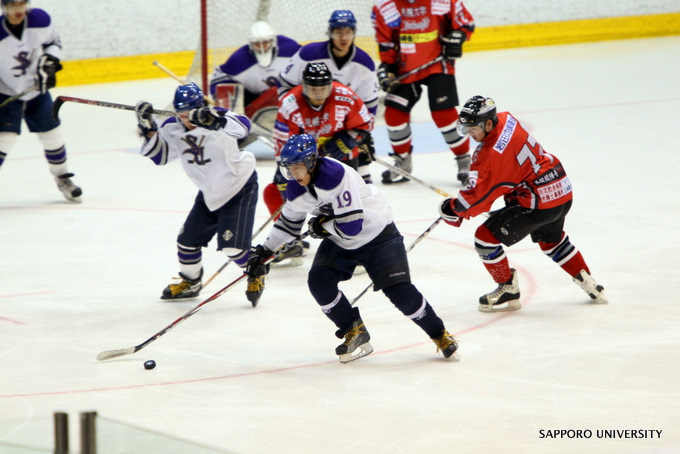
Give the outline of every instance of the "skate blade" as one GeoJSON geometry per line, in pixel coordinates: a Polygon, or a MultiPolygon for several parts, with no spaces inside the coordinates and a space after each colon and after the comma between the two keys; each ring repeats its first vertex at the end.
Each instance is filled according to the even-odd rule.
{"type": "Polygon", "coordinates": [[[368,355],[373,352],[373,347],[367,342],[360,346],[351,353],[344,354],[339,356],[339,361],[342,363],[347,363],[361,358],[368,355]]]}
{"type": "Polygon", "coordinates": [[[303,261],[301,257],[293,257],[291,258],[287,258],[279,262],[273,262],[269,265],[274,268],[279,268],[298,267],[303,265],[303,261]]]}
{"type": "Polygon", "coordinates": [[[591,304],[608,304],[608,300],[602,291],[600,294],[594,297],[591,294],[591,300],[588,302],[591,304]]]}
{"type": "Polygon", "coordinates": [[[490,313],[495,312],[500,312],[513,311],[521,309],[521,304],[519,300],[513,300],[496,306],[492,306],[480,304],[478,306],[478,310],[482,312],[490,313]]]}

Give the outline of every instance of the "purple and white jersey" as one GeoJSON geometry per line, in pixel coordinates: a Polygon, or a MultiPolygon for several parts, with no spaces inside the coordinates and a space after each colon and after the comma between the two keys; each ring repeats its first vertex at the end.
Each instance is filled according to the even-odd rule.
{"type": "Polygon", "coordinates": [[[277,35],[277,43],[271,63],[266,67],[261,66],[250,50],[248,45],[243,46],[238,49],[229,57],[225,63],[215,68],[210,80],[210,92],[214,97],[216,85],[220,83],[239,83],[243,85],[244,89],[254,95],[259,95],[271,87],[277,87],[281,84],[278,79],[279,74],[291,58],[301,47],[295,40],[282,35],[277,35]]]}
{"type": "Polygon", "coordinates": [[[186,174],[204,195],[206,204],[211,211],[219,209],[241,190],[255,169],[256,160],[252,153],[239,150],[237,140],[249,136],[250,122],[247,117],[230,112],[224,116],[229,120],[223,129],[213,131],[200,127],[188,130],[179,119],[173,117],[168,119],[158,128],[158,132],[145,142],[140,153],[149,158],[157,165],[164,165],[175,160],[179,159],[186,174]]]}
{"type": "Polygon", "coordinates": [[[332,235],[328,238],[343,249],[353,250],[365,245],[378,236],[388,224],[392,223],[393,219],[391,208],[383,192],[373,185],[365,183],[363,179],[355,170],[332,158],[324,157],[317,161],[319,168],[314,182],[305,187],[292,180],[287,181],[286,200],[280,216],[263,244],[272,251],[284,244],[291,241],[300,233],[308,213],[314,216],[322,214],[332,214],[334,218],[322,225],[332,235]]]}
{"type": "MultiPolygon", "coordinates": [[[[0,16],[0,93],[10,96],[16,95],[34,86],[37,82],[37,64],[40,57],[44,52],[59,59],[61,52],[61,42],[49,15],[41,9],[31,8],[28,12],[22,25],[23,29],[20,40],[8,30],[4,16],[0,16]]],[[[20,99],[24,101],[32,99],[38,95],[39,91],[35,90],[28,93],[20,99]]]]}
{"type": "Polygon", "coordinates": [[[378,105],[378,84],[374,63],[370,56],[356,45],[352,46],[351,55],[341,68],[338,67],[332,54],[330,41],[310,43],[302,47],[290,60],[288,64],[279,75],[282,87],[279,91],[279,95],[293,87],[302,84],[302,74],[307,64],[311,62],[324,62],[333,75],[333,79],[353,89],[367,107],[371,115],[375,117],[378,105]]]}

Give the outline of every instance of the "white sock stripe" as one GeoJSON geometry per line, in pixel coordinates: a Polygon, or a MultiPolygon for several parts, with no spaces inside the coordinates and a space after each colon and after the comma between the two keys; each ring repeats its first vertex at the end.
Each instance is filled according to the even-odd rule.
{"type": "Polygon", "coordinates": [[[338,290],[338,293],[335,299],[330,303],[326,305],[321,305],[321,308],[324,313],[330,313],[331,310],[337,305],[340,300],[342,296],[342,292],[338,290]]]}
{"type": "Polygon", "coordinates": [[[421,318],[425,315],[425,311],[427,303],[427,302],[423,296],[422,301],[420,308],[413,314],[407,316],[408,318],[412,320],[416,320],[421,318]]]}

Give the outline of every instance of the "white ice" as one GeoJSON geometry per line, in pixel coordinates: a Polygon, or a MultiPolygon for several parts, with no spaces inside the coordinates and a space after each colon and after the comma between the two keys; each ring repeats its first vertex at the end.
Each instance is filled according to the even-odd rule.
{"type": "MultiPolygon", "coordinates": [[[[413,280],[460,342],[460,362],[445,361],[425,334],[398,312],[382,294],[371,292],[358,301],[376,352],[356,362],[341,365],[334,354],[334,329],[307,291],[306,275],[311,255],[303,267],[271,271],[260,305],[254,310],[244,297],[244,284],[238,285],[138,353],[108,362],[95,361],[99,351],[137,346],[240,275],[232,264],[194,301],[167,303],[157,298],[177,271],[175,237],[197,192],[176,163],[160,169],[138,154],[134,113],[66,102],[61,111],[73,180],[84,189],[82,205],[64,202],[49,174],[36,136],[24,133],[0,170],[0,442],[50,446],[50,429],[32,434],[58,410],[70,412],[75,433],[79,411],[94,410],[103,416],[235,453],[660,453],[680,452],[680,286],[677,233],[680,227],[680,149],[676,132],[680,108],[680,36],[466,54],[457,66],[460,99],[483,93],[524,122],[546,150],[562,159],[575,188],[575,201],[565,229],[608,294],[610,305],[596,305],[528,239],[507,250],[511,264],[519,271],[523,308],[515,313],[485,314],[477,311],[477,297],[495,288],[473,248],[473,233],[484,217],[464,222],[460,229],[441,224],[409,254],[413,280]],[[644,431],[648,438],[597,438],[597,430],[644,431]],[[591,431],[591,438],[541,438],[540,434],[558,430],[591,431]],[[142,368],[149,358],[159,365],[150,372],[142,368]]],[[[414,116],[414,176],[455,195],[455,163],[421,100],[414,116]]],[[[407,245],[434,221],[442,196],[412,181],[403,185],[383,186],[407,245]]],[[[166,79],[58,88],[53,94],[132,104],[145,98],[160,108],[167,108],[176,82],[166,79]]],[[[258,168],[261,189],[272,179],[274,163],[261,148],[258,168]]],[[[227,260],[211,246],[203,252],[207,277],[227,260]]],[[[367,275],[359,275],[342,286],[350,300],[369,284],[367,275]]],[[[380,154],[387,159],[387,138],[383,122],[375,133],[380,154]]],[[[156,444],[139,441],[137,452],[170,452],[156,444]]],[[[264,204],[258,204],[256,227],[269,217],[264,204]]],[[[123,436],[98,451],[112,454],[123,436]]],[[[377,182],[383,169],[375,163],[371,170],[377,182]]]]}

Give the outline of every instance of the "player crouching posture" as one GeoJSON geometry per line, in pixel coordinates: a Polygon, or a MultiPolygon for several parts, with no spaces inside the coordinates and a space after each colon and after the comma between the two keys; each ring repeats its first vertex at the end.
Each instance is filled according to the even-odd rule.
{"type": "Polygon", "coordinates": [[[313,238],[322,239],[308,275],[308,285],[311,293],[325,314],[337,327],[336,336],[345,341],[335,349],[341,363],[346,363],[370,354],[374,350],[369,342],[370,336],[359,314],[338,287],[339,282],[349,280],[357,265],[363,265],[374,284],[374,289],[382,291],[400,311],[426,332],[447,359],[456,352],[458,345],[428,302],[411,282],[407,257],[402,237],[394,223],[390,207],[383,193],[372,185],[367,185],[356,171],[335,159],[319,156],[316,143],[311,134],[292,135],[283,147],[280,156],[280,166],[288,180],[285,203],[280,218],[276,221],[265,242],[252,249],[247,271],[251,278],[259,278],[268,272],[268,266],[262,264],[276,248],[298,237],[305,221],[307,213],[314,215],[308,222],[309,233],[313,238]]]}
{"type": "Polygon", "coordinates": [[[439,211],[444,220],[451,225],[460,226],[463,218],[468,219],[489,210],[496,199],[503,195],[506,207],[493,213],[475,232],[475,247],[484,265],[498,286],[495,290],[480,297],[478,310],[486,313],[521,309],[520,294],[516,270],[510,268],[502,245],[511,246],[529,235],[545,254],[565,270],[582,289],[597,303],[607,303],[603,287],[593,279],[582,255],[570,241],[563,229],[565,218],[572,204],[572,186],[559,159],[545,151],[508,111],[497,114],[494,100],[476,95],[467,101],[460,113],[459,126],[461,134],[469,134],[479,144],[473,156],[468,187],[458,193],[457,199],[447,198],[440,206],[439,211]]]}
{"type": "MultiPolygon", "coordinates": [[[[176,88],[173,104],[179,115],[166,120],[159,127],[152,118],[152,105],[144,100],[137,104],[136,109],[140,131],[145,140],[140,153],[149,158],[157,165],[164,165],[178,158],[186,174],[199,189],[193,206],[177,238],[178,257],[180,265],[180,282],[168,285],[163,291],[161,299],[176,299],[197,297],[202,287],[201,247],[206,247],[213,236],[217,235],[217,247],[239,266],[245,268],[251,243],[258,189],[254,154],[239,150],[237,141],[248,136],[250,129],[250,122],[247,117],[219,108],[206,107],[203,93],[196,84],[192,83],[176,88]]],[[[249,279],[246,295],[254,308],[257,304],[264,288],[263,279],[249,279]]]]}

